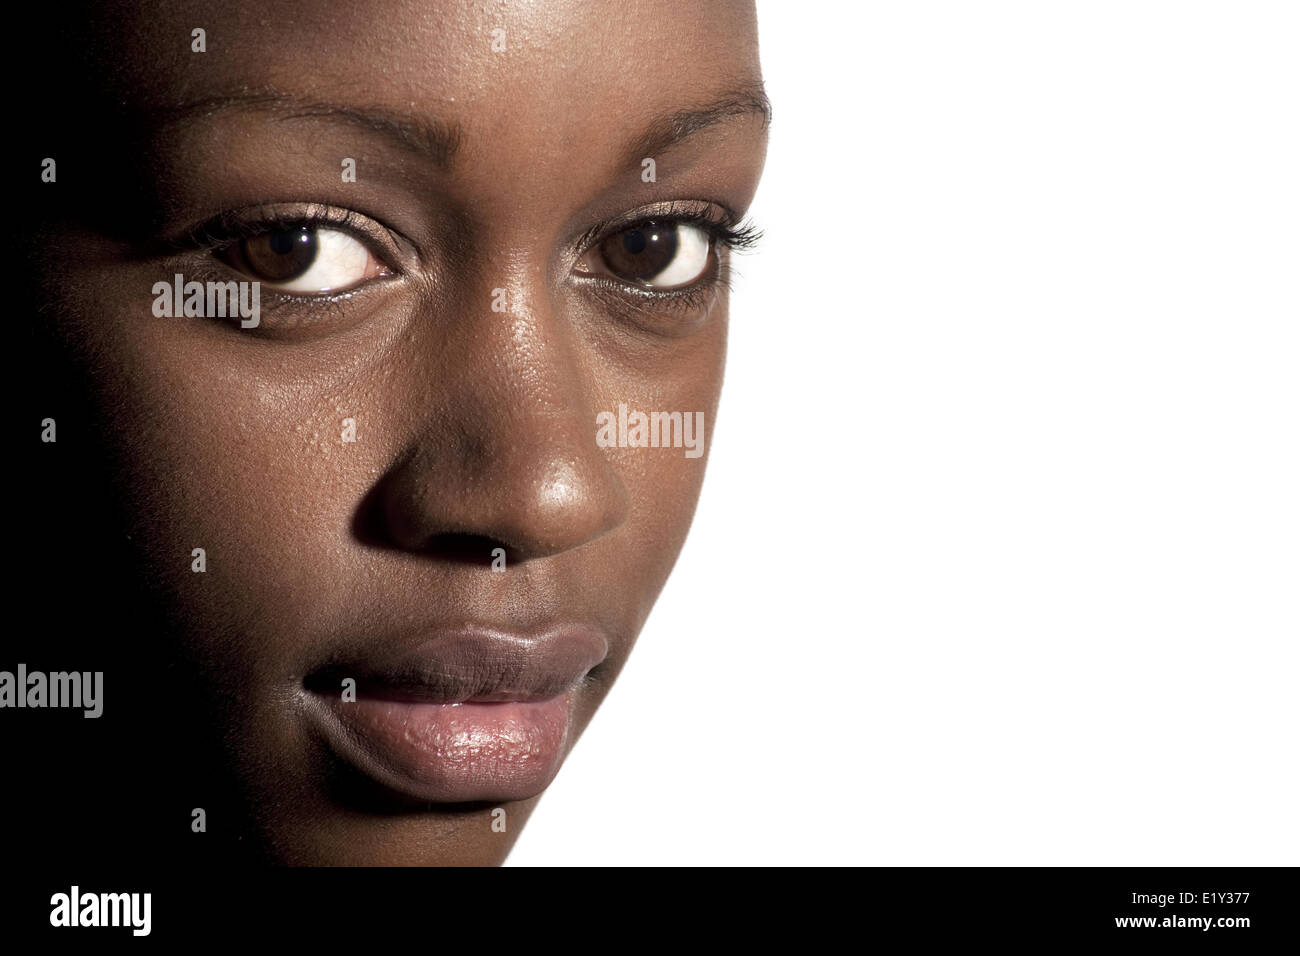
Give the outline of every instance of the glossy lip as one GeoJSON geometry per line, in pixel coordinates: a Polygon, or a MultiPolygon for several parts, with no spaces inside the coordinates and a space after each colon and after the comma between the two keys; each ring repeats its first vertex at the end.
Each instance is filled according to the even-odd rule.
{"type": "Polygon", "coordinates": [[[602,633],[589,627],[565,626],[530,636],[480,627],[439,632],[402,647],[347,664],[333,664],[313,672],[304,681],[307,714],[337,756],[379,783],[415,799],[439,803],[523,799],[539,794],[551,782],[565,753],[577,685],[608,654],[608,642],[602,633]],[[342,700],[342,680],[350,677],[356,681],[356,702],[342,700]]]}

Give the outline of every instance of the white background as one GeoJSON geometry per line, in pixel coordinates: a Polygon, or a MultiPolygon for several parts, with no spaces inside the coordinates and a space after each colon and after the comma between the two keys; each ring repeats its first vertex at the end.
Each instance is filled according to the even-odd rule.
{"type": "Polygon", "coordinates": [[[1297,751],[1300,606],[1300,4],[1289,2],[767,2],[759,2],[764,71],[775,111],[766,176],[751,213],[767,234],[759,252],[738,262],[728,374],[706,486],[690,541],[624,673],[522,835],[510,864],[799,864],[1294,865],[1300,862],[1297,751]]]}

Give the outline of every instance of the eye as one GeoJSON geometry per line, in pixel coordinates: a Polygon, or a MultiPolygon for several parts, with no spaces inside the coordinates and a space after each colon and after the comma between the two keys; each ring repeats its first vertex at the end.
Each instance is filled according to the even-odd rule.
{"type": "Polygon", "coordinates": [[[368,280],[392,274],[390,268],[376,258],[362,242],[346,231],[319,226],[303,225],[275,229],[236,241],[217,252],[218,257],[233,267],[277,291],[317,293],[345,291],[368,280]]]}
{"type": "Polygon", "coordinates": [[[608,236],[589,251],[580,262],[582,274],[608,273],[624,281],[655,289],[673,289],[693,284],[708,270],[712,242],[710,234],[702,227],[685,222],[666,220],[647,220],[608,236]]]}

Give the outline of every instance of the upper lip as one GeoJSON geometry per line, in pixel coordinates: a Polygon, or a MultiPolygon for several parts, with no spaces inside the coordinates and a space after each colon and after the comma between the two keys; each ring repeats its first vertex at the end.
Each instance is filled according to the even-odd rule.
{"type": "Polygon", "coordinates": [[[542,632],[523,634],[483,627],[466,627],[421,635],[409,646],[384,650],[362,659],[330,664],[311,673],[303,683],[309,689],[336,698],[344,678],[354,678],[357,697],[423,703],[448,704],[466,702],[546,701],[571,688],[606,657],[609,642],[599,630],[587,626],[563,625],[542,632]]]}

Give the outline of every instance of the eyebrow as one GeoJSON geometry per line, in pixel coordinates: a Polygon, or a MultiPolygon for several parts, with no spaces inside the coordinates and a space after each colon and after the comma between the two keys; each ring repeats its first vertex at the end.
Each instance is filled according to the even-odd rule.
{"type": "MultiPolygon", "coordinates": [[[[440,167],[449,168],[465,139],[464,130],[459,124],[378,107],[356,107],[330,103],[271,89],[266,89],[213,96],[162,111],[162,125],[187,124],[230,110],[266,111],[281,119],[326,118],[385,135],[405,148],[421,154],[440,167]]],[[[704,106],[679,110],[654,120],[625,152],[625,165],[637,165],[644,158],[659,155],[703,130],[736,116],[756,116],[765,128],[771,123],[772,107],[761,83],[756,82],[731,90],[704,106]]]]}
{"type": "Polygon", "coordinates": [[[280,119],[327,118],[370,131],[384,134],[409,150],[422,154],[441,167],[449,167],[464,138],[463,130],[458,124],[377,107],[355,107],[329,103],[270,89],[263,91],[245,91],[205,98],[163,112],[163,125],[186,124],[230,110],[266,111],[280,119]]]}
{"type": "Polygon", "coordinates": [[[637,165],[645,158],[658,156],[672,147],[680,144],[699,132],[733,117],[750,116],[758,118],[765,130],[771,123],[772,107],[761,83],[752,83],[729,92],[703,107],[680,110],[653,121],[642,135],[635,140],[625,155],[625,165],[637,165]]]}

